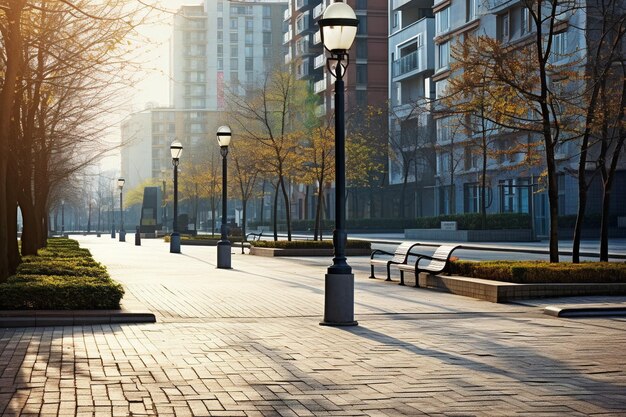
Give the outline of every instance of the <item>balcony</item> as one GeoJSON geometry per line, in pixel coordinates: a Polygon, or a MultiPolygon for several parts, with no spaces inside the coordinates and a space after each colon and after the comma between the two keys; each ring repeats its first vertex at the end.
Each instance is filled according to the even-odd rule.
{"type": "Polygon", "coordinates": [[[315,110],[315,113],[316,117],[320,117],[325,115],[326,113],[326,108],[325,104],[320,104],[322,105],[317,106],[315,110]]]}
{"type": "Polygon", "coordinates": [[[284,58],[285,64],[289,64],[292,60],[292,55],[290,50],[285,56],[284,58]]]}
{"type": "Polygon", "coordinates": [[[284,34],[283,43],[284,44],[286,44],[290,42],[292,38],[292,36],[291,29],[284,34]]]}
{"type": "Polygon", "coordinates": [[[313,19],[316,19],[322,15],[325,9],[324,4],[325,3],[320,3],[320,4],[316,6],[313,10],[313,19]]]}
{"type": "Polygon", "coordinates": [[[316,94],[322,92],[326,90],[327,82],[327,80],[325,76],[324,79],[321,80],[314,83],[314,91],[316,94]]]}
{"type": "Polygon", "coordinates": [[[434,71],[434,54],[435,50],[433,42],[435,27],[433,18],[423,18],[395,33],[389,39],[389,50],[392,51],[398,48],[405,51],[412,46],[415,50],[397,59],[392,62],[392,80],[396,82],[401,80],[421,73],[425,71],[434,71]]]}
{"type": "Polygon", "coordinates": [[[289,6],[284,12],[284,20],[286,21],[290,19],[292,15],[291,13],[291,9],[289,6]]]}
{"type": "Polygon", "coordinates": [[[392,76],[396,78],[412,72],[420,73],[426,69],[424,55],[424,47],[417,50],[393,62],[393,71],[392,76]]]}
{"type": "Polygon", "coordinates": [[[321,32],[318,30],[319,31],[315,32],[313,40],[313,43],[316,45],[321,43],[321,32]]]}
{"type": "Polygon", "coordinates": [[[323,53],[315,57],[314,62],[314,68],[316,68],[316,69],[324,66],[326,61],[325,56],[323,53]]]}

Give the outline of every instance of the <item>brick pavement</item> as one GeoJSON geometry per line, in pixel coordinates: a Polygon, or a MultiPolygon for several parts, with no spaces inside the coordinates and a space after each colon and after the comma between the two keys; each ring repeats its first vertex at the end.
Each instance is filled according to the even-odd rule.
{"type": "Polygon", "coordinates": [[[358,416],[431,415],[435,416],[576,415],[626,415],[626,372],[623,355],[626,339],[626,319],[558,319],[541,315],[538,305],[499,305],[427,290],[404,287],[367,279],[368,267],[366,258],[349,258],[356,272],[355,311],[360,325],[349,329],[318,326],[323,306],[323,277],[328,259],[273,259],[234,254],[232,271],[215,270],[216,248],[183,246],[181,255],[168,254],[168,244],[144,239],[141,247],[104,238],[80,237],[81,243],[91,249],[96,259],[106,264],[114,278],[124,283],[130,302],[143,304],[158,316],[156,324],[0,329],[0,406],[5,415],[120,416],[132,415],[185,416],[308,416],[341,415],[358,416]]]}

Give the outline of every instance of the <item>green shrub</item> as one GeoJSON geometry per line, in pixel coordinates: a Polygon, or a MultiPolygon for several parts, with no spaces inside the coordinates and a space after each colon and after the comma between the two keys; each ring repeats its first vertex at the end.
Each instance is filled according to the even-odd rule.
{"type": "Polygon", "coordinates": [[[450,265],[450,273],[458,275],[516,283],[581,283],[585,282],[594,283],[609,283],[626,282],[626,264],[620,263],[586,262],[576,264],[568,262],[554,263],[543,261],[484,261],[480,262],[464,261],[452,261],[450,265]]]}
{"type": "MultiPolygon", "coordinates": [[[[315,241],[313,240],[297,240],[291,241],[282,240],[278,241],[255,241],[250,244],[255,247],[266,248],[295,249],[314,249],[333,248],[333,244],[332,240],[315,241]]],[[[357,240],[347,240],[347,248],[356,249],[370,249],[371,247],[370,242],[357,240]]]]}
{"type": "Polygon", "coordinates": [[[122,286],[109,280],[103,282],[94,278],[74,277],[31,276],[26,279],[20,277],[0,285],[0,309],[49,309],[60,310],[83,309],[118,309],[120,301],[124,293],[122,286]]]}
{"type": "Polygon", "coordinates": [[[46,275],[69,276],[79,276],[108,278],[107,269],[100,265],[88,266],[77,265],[71,258],[66,261],[49,260],[41,262],[33,262],[23,263],[18,267],[17,274],[20,275],[46,275]]]}
{"type": "Polygon", "coordinates": [[[77,241],[64,238],[49,239],[46,248],[40,250],[38,256],[24,256],[16,274],[8,279],[6,283],[0,284],[0,309],[118,309],[124,291],[122,286],[110,279],[105,267],[94,260],[88,250],[80,248],[77,241]]]}

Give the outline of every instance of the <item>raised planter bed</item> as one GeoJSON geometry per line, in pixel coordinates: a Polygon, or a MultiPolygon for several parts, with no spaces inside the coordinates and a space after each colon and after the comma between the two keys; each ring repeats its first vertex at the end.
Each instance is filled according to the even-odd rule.
{"type": "MultiPolygon", "coordinates": [[[[250,254],[253,255],[271,257],[280,257],[291,256],[295,257],[306,256],[320,256],[329,257],[333,256],[333,248],[294,248],[290,249],[274,248],[261,248],[252,246],[250,249],[250,254]]],[[[347,256],[369,256],[371,253],[371,249],[361,248],[349,248],[345,250],[347,256]]]]}
{"type": "Polygon", "coordinates": [[[453,230],[431,229],[404,229],[405,239],[416,240],[454,241],[463,242],[527,242],[532,241],[531,229],[511,229],[489,230],[453,230]]]}

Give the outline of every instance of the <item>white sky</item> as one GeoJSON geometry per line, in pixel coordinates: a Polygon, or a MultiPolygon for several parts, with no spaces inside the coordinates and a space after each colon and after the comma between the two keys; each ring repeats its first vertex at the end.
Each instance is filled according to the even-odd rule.
{"type": "MultiPolygon", "coordinates": [[[[141,65],[141,73],[137,75],[140,80],[133,89],[129,91],[131,106],[127,111],[131,112],[143,110],[147,102],[154,102],[163,106],[169,105],[169,92],[170,88],[169,77],[170,59],[169,40],[172,34],[172,15],[164,12],[154,14],[150,19],[150,23],[140,26],[138,30],[142,38],[139,46],[142,52],[140,57],[141,65]]],[[[120,166],[120,157],[119,150],[115,150],[101,160],[100,165],[102,171],[115,170],[119,172],[120,166]]],[[[203,0],[158,0],[159,6],[166,10],[174,12],[184,5],[196,5],[201,4],[203,0]]],[[[119,143],[121,133],[118,127],[109,140],[114,143],[119,143]]]]}

